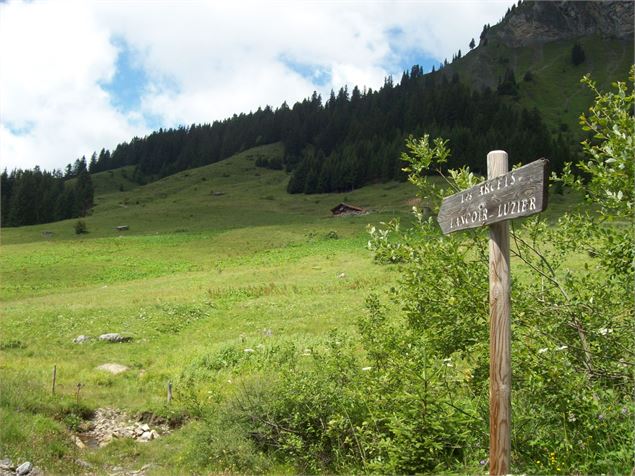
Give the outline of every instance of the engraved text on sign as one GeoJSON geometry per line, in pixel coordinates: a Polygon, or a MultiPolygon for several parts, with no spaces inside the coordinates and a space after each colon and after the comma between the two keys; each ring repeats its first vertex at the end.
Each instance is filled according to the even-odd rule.
{"type": "Polygon", "coordinates": [[[474,228],[502,221],[531,215],[543,211],[547,205],[547,186],[548,160],[540,159],[508,173],[481,183],[469,189],[448,197],[443,200],[438,216],[438,222],[444,234],[446,234],[465,229],[474,228]]]}

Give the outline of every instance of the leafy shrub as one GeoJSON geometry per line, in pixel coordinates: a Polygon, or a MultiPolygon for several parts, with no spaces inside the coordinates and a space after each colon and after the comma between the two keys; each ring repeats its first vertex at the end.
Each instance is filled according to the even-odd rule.
{"type": "Polygon", "coordinates": [[[224,472],[235,473],[262,474],[269,468],[269,462],[263,453],[257,450],[253,441],[243,426],[235,421],[227,418],[228,412],[224,411],[214,414],[209,414],[204,417],[203,423],[195,427],[191,447],[188,453],[192,462],[201,467],[213,468],[224,472]]]}
{"type": "Polygon", "coordinates": [[[85,221],[81,220],[79,220],[75,222],[74,227],[75,234],[83,234],[88,233],[87,225],[86,225],[85,221]]]}
{"type": "MultiPolygon", "coordinates": [[[[555,181],[585,193],[587,203],[578,211],[569,211],[552,228],[539,216],[511,226],[512,253],[519,269],[527,278],[514,280],[512,292],[513,312],[513,367],[514,371],[512,445],[514,471],[537,473],[576,472],[580,473],[627,472],[630,468],[629,448],[635,432],[629,422],[634,409],[632,397],[633,334],[634,326],[631,289],[633,280],[633,227],[631,218],[633,206],[633,123],[632,118],[633,94],[623,82],[616,85],[616,92],[601,94],[587,77],[583,80],[598,94],[588,116],[581,117],[582,126],[596,134],[594,140],[583,144],[588,159],[576,165],[588,178],[583,181],[570,163],[555,181]],[[589,213],[591,207],[599,213],[589,213]]],[[[473,405],[487,394],[487,274],[486,235],[479,230],[441,238],[434,223],[417,214],[416,233],[400,231],[397,222],[372,232],[370,244],[380,261],[402,262],[402,281],[394,296],[404,309],[411,330],[419,332],[430,353],[439,358],[463,358],[472,377],[473,405]]],[[[446,189],[430,186],[424,172],[443,166],[449,154],[444,140],[409,140],[408,170],[422,197],[438,203],[441,197],[472,185],[475,179],[467,169],[448,172],[449,182],[446,189]]],[[[485,417],[478,433],[487,434],[485,417]]]]}

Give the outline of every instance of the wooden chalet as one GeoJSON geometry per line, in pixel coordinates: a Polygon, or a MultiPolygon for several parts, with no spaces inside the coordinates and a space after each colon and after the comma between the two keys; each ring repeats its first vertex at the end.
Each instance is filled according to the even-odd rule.
{"type": "Polygon", "coordinates": [[[331,209],[331,211],[334,216],[353,215],[359,215],[367,213],[367,210],[363,208],[345,203],[342,202],[336,206],[331,209]]]}

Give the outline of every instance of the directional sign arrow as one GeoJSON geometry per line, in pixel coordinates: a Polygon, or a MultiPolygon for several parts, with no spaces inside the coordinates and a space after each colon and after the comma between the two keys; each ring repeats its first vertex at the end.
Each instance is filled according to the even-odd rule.
{"type": "Polygon", "coordinates": [[[541,212],[547,207],[548,189],[548,160],[543,158],[505,174],[485,181],[469,189],[445,198],[442,203],[437,219],[443,233],[448,234],[456,231],[488,225],[502,221],[531,215],[541,212]]]}

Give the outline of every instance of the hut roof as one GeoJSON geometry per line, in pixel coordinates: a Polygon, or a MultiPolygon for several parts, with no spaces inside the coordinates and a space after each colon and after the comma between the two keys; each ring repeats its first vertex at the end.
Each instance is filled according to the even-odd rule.
{"type": "Polygon", "coordinates": [[[364,208],[349,204],[342,202],[341,203],[332,208],[331,211],[333,213],[348,211],[355,212],[364,212],[365,210],[364,208]]]}

